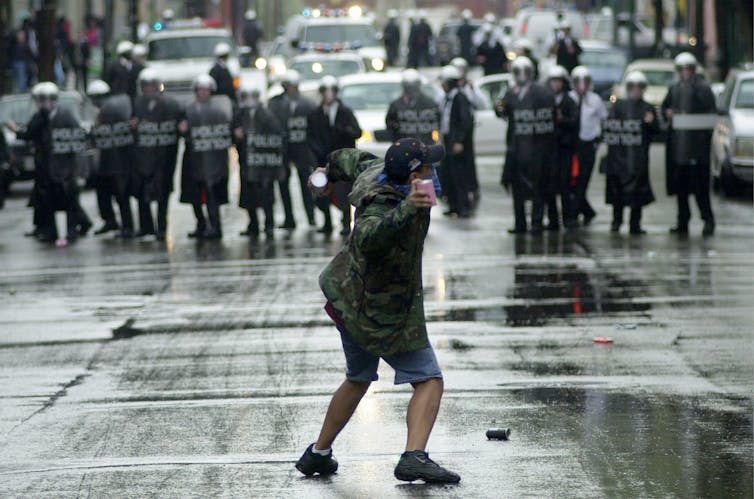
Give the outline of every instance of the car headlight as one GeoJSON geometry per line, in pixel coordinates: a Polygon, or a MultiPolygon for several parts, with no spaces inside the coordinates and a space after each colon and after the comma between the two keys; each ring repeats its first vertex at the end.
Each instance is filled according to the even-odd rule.
{"type": "Polygon", "coordinates": [[[278,63],[271,66],[270,67],[270,73],[274,74],[275,75],[282,75],[286,73],[287,69],[286,65],[283,63],[278,63]]]}
{"type": "Polygon", "coordinates": [[[754,137],[739,137],[735,139],[734,156],[738,158],[750,159],[754,158],[754,137]]]}
{"type": "Polygon", "coordinates": [[[436,143],[440,143],[440,134],[439,130],[432,130],[431,135],[432,140],[436,143]]]}
{"type": "Polygon", "coordinates": [[[366,130],[363,130],[361,135],[356,141],[357,144],[369,143],[374,142],[374,137],[372,133],[366,130]]]}
{"type": "Polygon", "coordinates": [[[257,58],[254,64],[254,65],[257,69],[262,70],[266,69],[268,65],[268,63],[266,59],[262,57],[258,58],[257,58]]]}
{"type": "Polygon", "coordinates": [[[373,58],[371,61],[371,65],[374,70],[377,71],[383,71],[385,67],[385,62],[380,58],[373,58]]]}

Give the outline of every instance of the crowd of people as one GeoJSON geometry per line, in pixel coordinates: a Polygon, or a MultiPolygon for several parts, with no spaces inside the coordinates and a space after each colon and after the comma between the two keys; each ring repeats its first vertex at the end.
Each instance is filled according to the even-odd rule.
{"type": "MultiPolygon", "coordinates": [[[[56,20],[55,31],[55,39],[54,82],[60,87],[66,86],[70,83],[80,91],[85,91],[94,47],[102,47],[102,31],[99,20],[93,16],[88,16],[85,22],[85,27],[77,32],[73,32],[70,21],[62,15],[56,20]]],[[[6,59],[12,72],[16,91],[20,93],[27,92],[38,80],[39,45],[37,31],[37,18],[33,15],[23,19],[20,26],[16,29],[3,34],[6,38],[7,55],[6,59]]]]}
{"type": "MultiPolygon", "coordinates": [[[[258,208],[265,214],[263,229],[268,238],[274,236],[273,204],[277,187],[285,216],[282,229],[296,229],[290,185],[292,167],[296,170],[308,224],[315,228],[315,206],[323,215],[322,234],[333,233],[332,204],[341,212],[341,235],[351,232],[350,183],[340,182],[328,200],[314,197],[307,184],[314,167],[326,165],[332,151],[354,148],[362,131],[353,111],[338,98],[339,81],[326,75],[319,84],[319,103],[300,94],[298,72],[289,70],[280,81],[284,91],[263,105],[258,88],[244,86],[236,93],[227,63],[231,48],[224,42],[215,46],[216,64],[193,81],[194,99],[184,107],[164,91],[158,73],[144,66],[143,55],[127,40],[117,45],[118,60],[107,69],[104,80],[93,80],[86,91],[99,112],[93,129],[87,135],[71,113],[57,105],[58,86],[44,81],[31,88],[37,111],[27,125],[7,124],[19,137],[35,144],[36,179],[30,203],[34,208],[32,236],[46,242],[59,240],[54,213],[61,210],[67,212],[66,242],[88,233],[93,224],[78,202],[75,155],[93,145],[99,152],[99,164],[93,177],[102,224],[94,234],[116,231],[123,238],[152,236],[164,240],[180,138],[185,141],[180,180],[180,202],[192,205],[197,222],[191,238],[218,239],[223,235],[220,206],[228,203],[229,149],[234,146],[238,153],[241,185],[240,207],[248,211],[249,223],[244,235],[255,238],[260,235],[258,208]],[[131,197],[138,200],[138,231],[131,211],[131,197]]],[[[649,143],[660,127],[656,110],[642,99],[647,79],[639,72],[626,78],[628,99],[616,102],[609,114],[602,100],[591,89],[591,75],[586,67],[553,66],[548,72],[545,85],[536,82],[536,66],[522,54],[510,65],[515,84],[494,104],[497,115],[508,121],[507,150],[501,182],[513,197],[515,224],[509,231],[514,234],[576,228],[590,224],[596,214],[586,195],[600,141],[608,145],[599,170],[607,175],[607,203],[614,207],[612,231],[621,230],[624,208],[631,208],[630,233],[642,235],[641,209],[654,200],[649,179],[649,143]],[[530,221],[526,219],[526,202],[531,202],[530,221]]],[[[458,56],[441,69],[439,78],[445,96],[438,102],[421,92],[422,78],[415,69],[403,70],[402,95],[390,105],[385,120],[393,141],[412,137],[430,145],[439,137],[447,152],[433,177],[436,192],[447,202],[446,216],[470,218],[480,200],[474,149],[474,109],[484,105],[484,98],[467,77],[469,63],[458,56]]],[[[709,131],[673,125],[673,114],[712,113],[715,103],[708,85],[695,73],[696,60],[686,52],[676,58],[680,79],[671,89],[661,111],[672,124],[668,136],[668,193],[678,195],[678,223],[673,232],[688,233],[688,195],[695,195],[705,222],[704,235],[715,232],[709,197],[709,131]]]]}

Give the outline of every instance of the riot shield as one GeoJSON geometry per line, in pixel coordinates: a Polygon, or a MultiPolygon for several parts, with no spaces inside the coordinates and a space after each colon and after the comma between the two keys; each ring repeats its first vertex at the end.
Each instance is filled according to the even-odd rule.
{"type": "Polygon", "coordinates": [[[232,143],[231,125],[232,115],[232,104],[228,96],[213,96],[208,102],[202,103],[195,101],[190,103],[186,110],[186,118],[189,124],[189,132],[185,154],[189,155],[188,165],[190,169],[189,175],[193,180],[206,183],[210,185],[228,176],[228,150],[232,143]]]}

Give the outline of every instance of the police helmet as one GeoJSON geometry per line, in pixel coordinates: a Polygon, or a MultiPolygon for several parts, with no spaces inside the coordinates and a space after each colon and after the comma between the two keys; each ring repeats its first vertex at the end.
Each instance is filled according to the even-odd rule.
{"type": "Polygon", "coordinates": [[[326,90],[332,90],[336,91],[339,90],[339,83],[337,79],[333,76],[327,75],[320,80],[319,88],[319,92],[323,92],[326,90]]]}
{"type": "Polygon", "coordinates": [[[561,79],[564,81],[568,81],[569,77],[567,70],[563,66],[559,65],[555,65],[550,67],[547,74],[547,80],[557,79],[561,79]]]}
{"type": "Polygon", "coordinates": [[[632,71],[626,76],[625,80],[625,84],[627,88],[634,86],[638,86],[642,88],[647,88],[648,82],[643,72],[637,71],[632,71]]]}
{"type": "Polygon", "coordinates": [[[192,89],[195,91],[202,88],[207,89],[214,92],[217,88],[215,79],[208,74],[200,74],[193,80],[192,85],[192,89]]]}
{"type": "Polygon", "coordinates": [[[679,69],[689,67],[696,67],[698,63],[694,55],[688,52],[682,52],[675,57],[674,62],[676,69],[679,69]]]}
{"type": "Polygon", "coordinates": [[[515,74],[515,73],[523,71],[525,72],[529,72],[530,75],[533,75],[534,71],[534,66],[531,60],[527,57],[523,56],[519,56],[512,62],[511,67],[511,72],[515,74]]]}
{"type": "Polygon", "coordinates": [[[229,55],[231,51],[231,48],[229,44],[225,42],[221,42],[216,44],[214,48],[214,55],[217,57],[225,57],[229,55]]]}
{"type": "Polygon", "coordinates": [[[281,86],[286,87],[291,85],[296,86],[300,84],[300,74],[297,70],[293,69],[288,69],[282,76],[280,82],[281,86]]]}
{"type": "Polygon", "coordinates": [[[87,94],[92,97],[104,96],[110,93],[111,89],[109,85],[103,80],[98,79],[93,81],[87,85],[87,94]]]}
{"type": "Polygon", "coordinates": [[[440,71],[439,78],[442,81],[451,81],[460,80],[462,77],[461,71],[455,66],[451,65],[447,65],[442,67],[440,71]]]}
{"type": "Polygon", "coordinates": [[[134,45],[133,43],[127,40],[123,40],[117,44],[116,48],[116,52],[118,56],[124,56],[129,55],[133,51],[134,45]]]}
{"type": "Polygon", "coordinates": [[[573,69],[571,75],[574,81],[574,82],[585,81],[591,81],[591,74],[589,70],[586,66],[580,65],[573,69]]]}

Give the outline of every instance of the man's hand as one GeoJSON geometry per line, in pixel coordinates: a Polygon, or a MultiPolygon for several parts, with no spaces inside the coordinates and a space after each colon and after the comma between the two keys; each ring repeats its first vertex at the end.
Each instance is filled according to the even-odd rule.
{"type": "Polygon", "coordinates": [[[644,122],[648,124],[652,124],[654,120],[654,116],[652,112],[648,111],[645,114],[644,118],[644,122]]]}
{"type": "MultiPolygon", "coordinates": [[[[329,197],[333,192],[335,187],[333,182],[328,181],[328,184],[320,191],[316,191],[316,190],[311,181],[311,174],[307,182],[309,189],[314,193],[320,197],[329,197]]],[[[320,167],[315,169],[312,175],[319,172],[327,175],[327,169],[320,167]]]]}
{"type": "Polygon", "coordinates": [[[411,186],[411,190],[409,195],[407,199],[409,203],[413,205],[417,208],[432,208],[431,199],[429,194],[423,191],[418,190],[418,186],[421,181],[420,179],[417,179],[412,182],[411,186]]]}
{"type": "Polygon", "coordinates": [[[138,126],[139,120],[139,119],[135,117],[130,120],[129,121],[129,122],[131,129],[136,130],[138,126]]]}
{"type": "Polygon", "coordinates": [[[11,131],[17,134],[18,128],[17,124],[13,121],[11,120],[7,120],[9,121],[5,122],[5,126],[11,131]]]}
{"type": "Polygon", "coordinates": [[[672,120],[673,116],[673,110],[671,109],[666,109],[665,114],[666,118],[668,121],[672,120]]]}
{"type": "Polygon", "coordinates": [[[454,143],[453,148],[453,154],[456,155],[462,154],[464,151],[464,147],[462,143],[454,143]]]}
{"type": "Polygon", "coordinates": [[[236,140],[241,141],[243,138],[244,137],[243,128],[239,127],[238,127],[233,130],[233,133],[236,140]]]}
{"type": "Polygon", "coordinates": [[[189,125],[187,120],[183,120],[178,123],[178,127],[179,131],[183,134],[187,133],[189,129],[189,125]]]}

